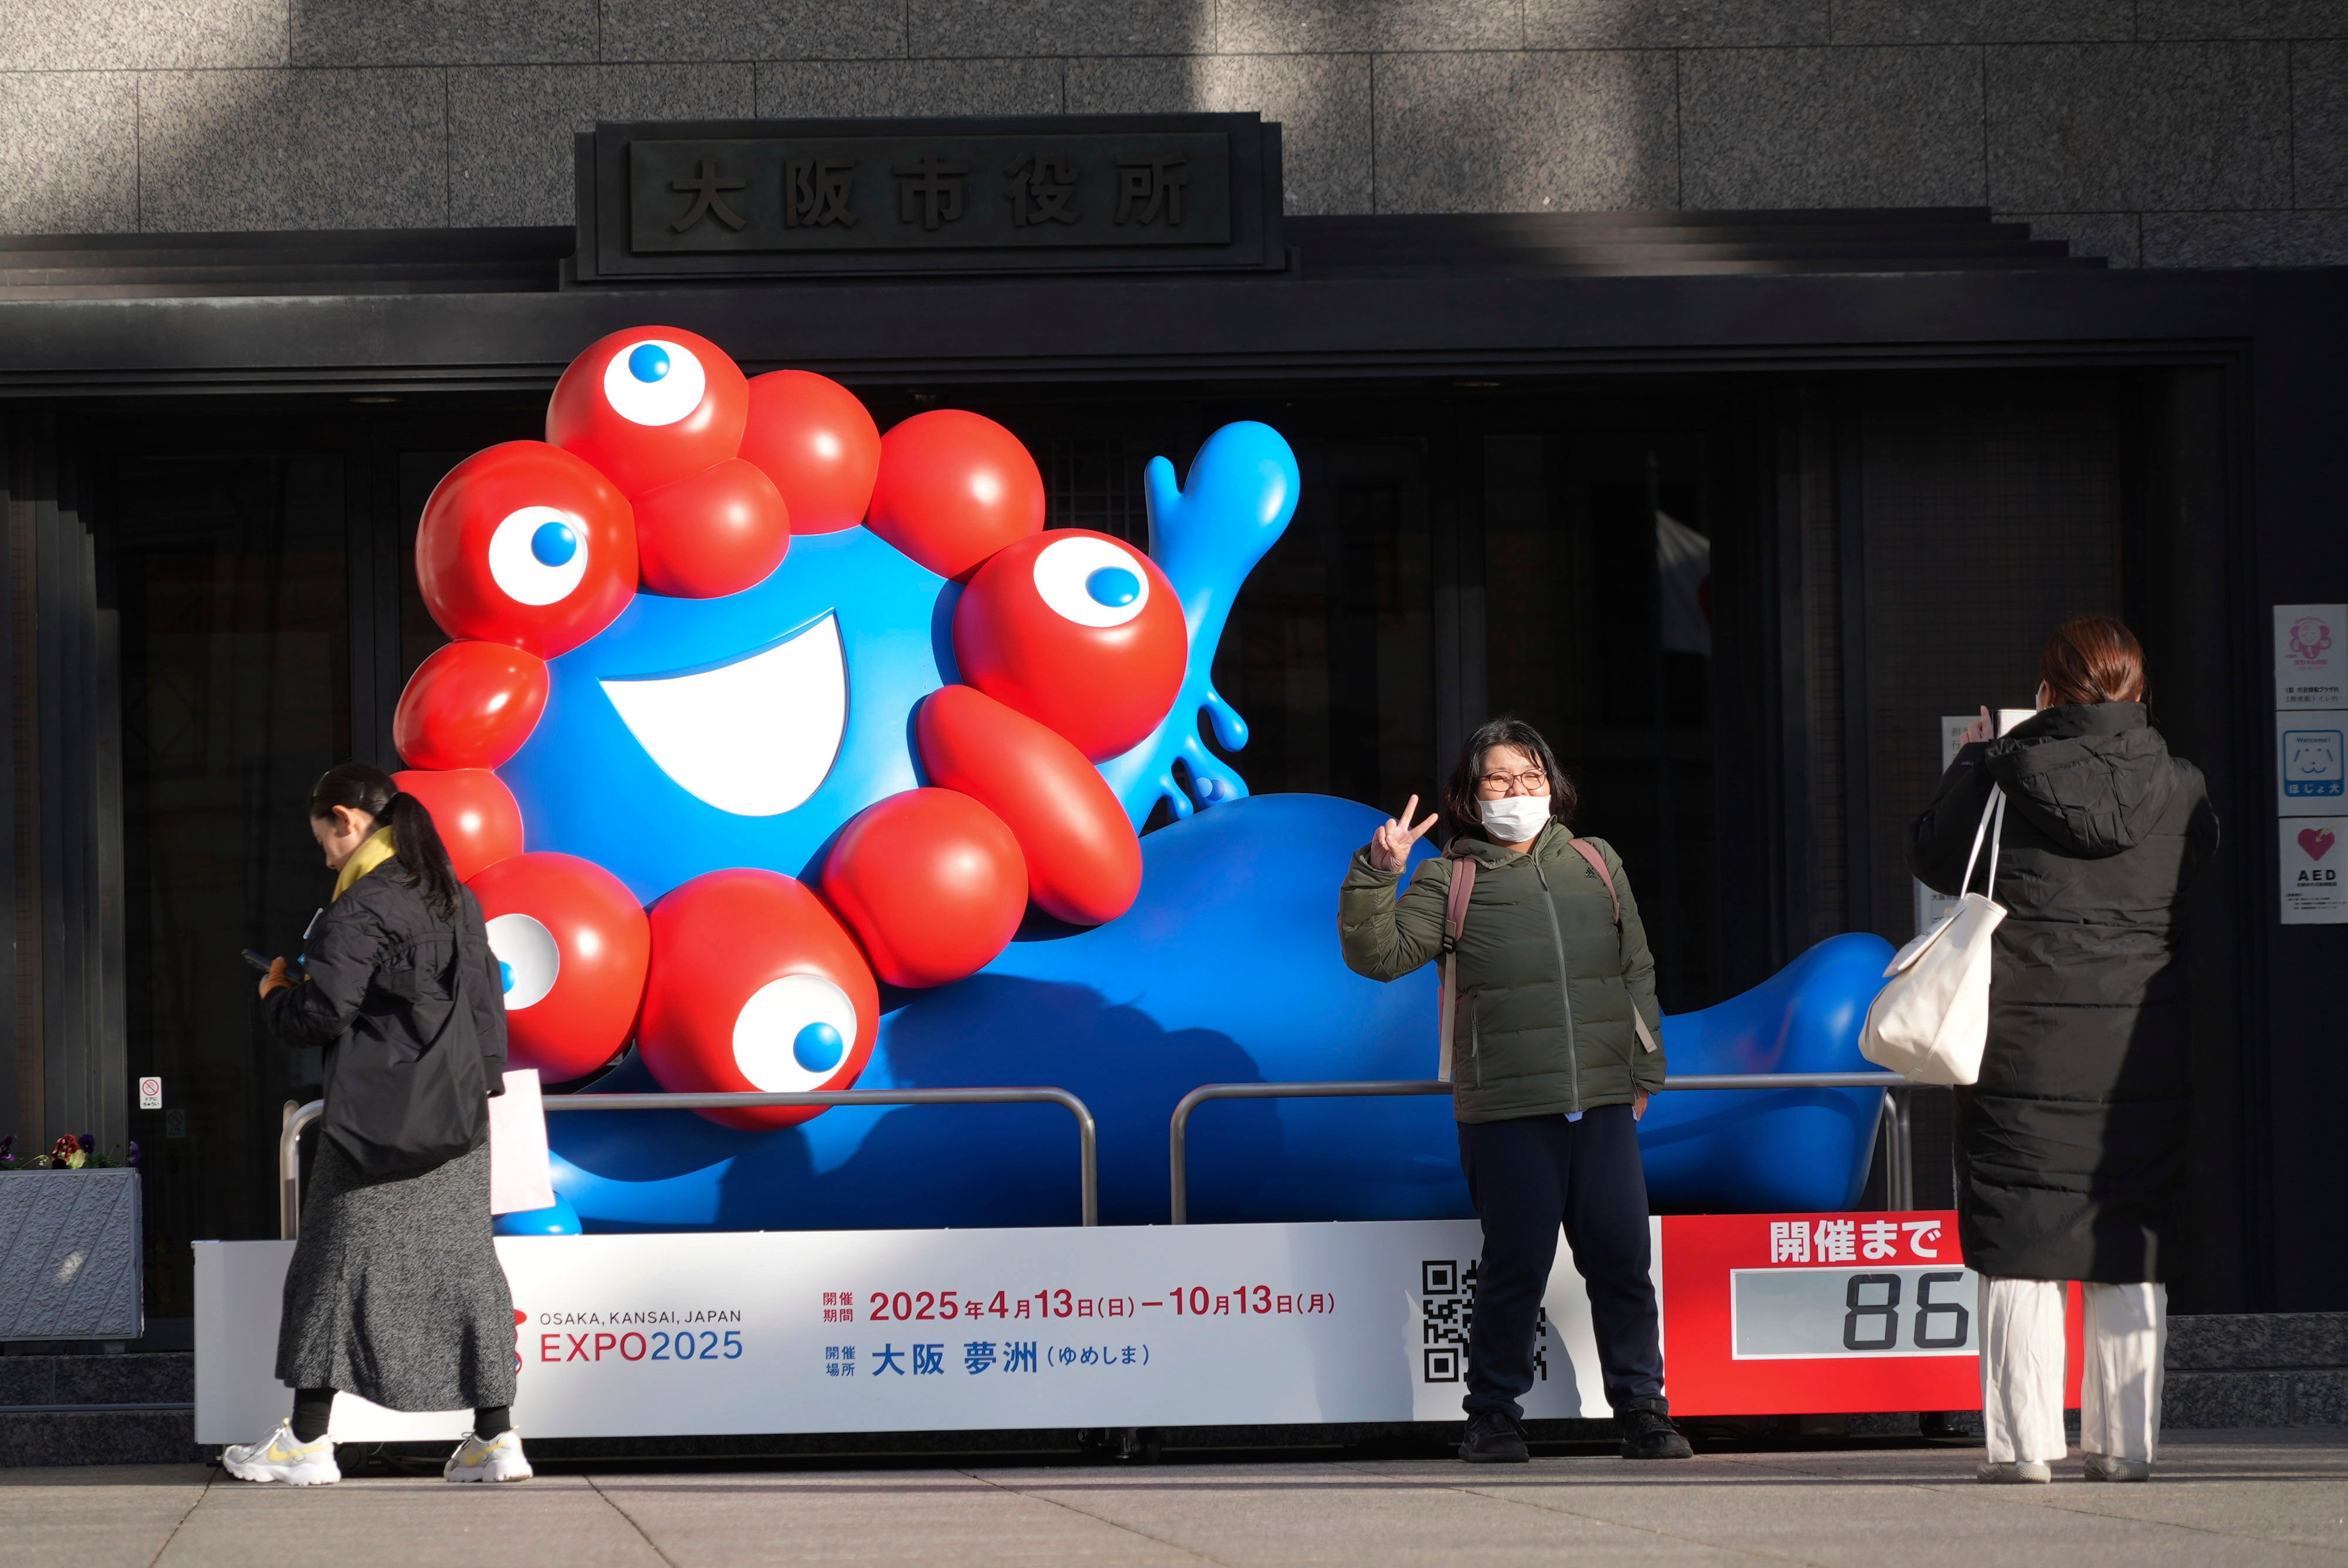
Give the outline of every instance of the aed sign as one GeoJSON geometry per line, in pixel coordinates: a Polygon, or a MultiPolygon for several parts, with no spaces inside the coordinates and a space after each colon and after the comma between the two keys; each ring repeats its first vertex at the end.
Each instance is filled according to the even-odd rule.
{"type": "MultiPolygon", "coordinates": [[[[1481,1236],[1472,1219],[1337,1224],[504,1237],[497,1245],[516,1307],[517,1423],[535,1436],[563,1437],[1458,1420],[1481,1236]]],[[[1667,1217],[1653,1221],[1670,1394],[1677,1414],[1949,1409],[1978,1407],[1978,1286],[1958,1255],[1950,1213],[1667,1217]]],[[[244,1441],[282,1419],[286,1395],[272,1370],[289,1241],[197,1244],[197,1441],[244,1441]]],[[[1606,1416],[1584,1286],[1570,1255],[1560,1253],[1537,1324],[1529,1417],[1606,1416]]],[[[401,1414],[343,1394],[336,1402],[333,1435],[347,1441],[434,1440],[458,1429],[464,1413],[401,1414]]]]}
{"type": "Polygon", "coordinates": [[[2280,825],[2279,866],[2280,916],[2281,924],[2348,924],[2348,882],[2343,882],[2343,869],[2348,869],[2348,815],[2321,818],[2286,817],[2280,825]]]}

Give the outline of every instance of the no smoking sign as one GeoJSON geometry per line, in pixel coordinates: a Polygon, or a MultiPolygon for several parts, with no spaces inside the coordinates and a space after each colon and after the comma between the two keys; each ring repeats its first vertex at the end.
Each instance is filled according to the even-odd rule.
{"type": "Polygon", "coordinates": [[[160,1110],[163,1108],[163,1094],[162,1081],[160,1076],[148,1076],[139,1078],[138,1084],[139,1109],[144,1110],[160,1110]]]}

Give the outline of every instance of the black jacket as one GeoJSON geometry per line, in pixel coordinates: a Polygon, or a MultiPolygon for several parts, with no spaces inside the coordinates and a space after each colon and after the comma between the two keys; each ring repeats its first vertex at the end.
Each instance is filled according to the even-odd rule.
{"type": "Polygon", "coordinates": [[[369,1179],[417,1173],[479,1148],[487,1137],[487,1097],[501,1091],[508,1047],[502,987],[478,902],[463,888],[454,927],[435,915],[423,894],[395,860],[361,877],[323,913],[304,950],[304,983],[270,993],[263,1009],[273,1032],[289,1046],[325,1048],[324,1135],[335,1141],[369,1179]]]}
{"type": "Polygon", "coordinates": [[[2177,1201],[2185,1173],[2188,1091],[2183,895],[2215,851],[2219,829],[2199,770],[2170,754],[2140,702],[2048,708],[1997,741],[1963,747],[1910,834],[1910,867],[1930,886],[1954,893],[1993,779],[2008,799],[1994,897],[2009,912],[1995,936],[1988,1040],[1978,1083],[1956,1091],[1958,1204],[1965,1263],[1994,1276],[2123,1283],[2163,1279],[2171,1266],[2177,1201]]]}

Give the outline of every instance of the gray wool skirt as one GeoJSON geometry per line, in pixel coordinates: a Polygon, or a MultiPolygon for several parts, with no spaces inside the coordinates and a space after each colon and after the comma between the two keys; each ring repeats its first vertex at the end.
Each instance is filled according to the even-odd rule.
{"type": "Polygon", "coordinates": [[[418,1175],[369,1183],[332,1140],[321,1140],[302,1208],[300,1234],[284,1284],[276,1374],[292,1388],[333,1388],[397,1411],[439,1411],[510,1405],[516,1390],[516,1334],[509,1285],[495,1253],[489,1203],[490,1153],[487,1145],[418,1175]]]}

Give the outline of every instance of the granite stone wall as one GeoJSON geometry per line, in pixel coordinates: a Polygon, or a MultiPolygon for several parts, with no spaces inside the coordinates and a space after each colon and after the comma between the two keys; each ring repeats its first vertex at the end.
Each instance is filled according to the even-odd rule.
{"type": "Polygon", "coordinates": [[[1257,109],[1286,125],[1288,201],[1295,213],[1986,204],[2122,264],[2184,266],[2348,262],[2348,0],[0,0],[0,233],[562,224],[571,220],[571,132],[603,118],[1257,109]]]}

